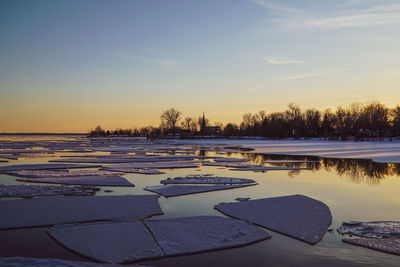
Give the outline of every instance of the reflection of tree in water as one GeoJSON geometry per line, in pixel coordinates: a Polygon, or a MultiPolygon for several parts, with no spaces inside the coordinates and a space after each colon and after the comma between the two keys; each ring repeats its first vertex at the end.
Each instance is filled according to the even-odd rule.
{"type": "Polygon", "coordinates": [[[206,156],[207,152],[206,150],[198,150],[200,151],[196,154],[199,156],[206,156]]]}
{"type": "MultiPolygon", "coordinates": [[[[400,164],[376,163],[371,160],[351,159],[322,158],[311,156],[301,156],[275,155],[269,154],[269,155],[249,153],[226,152],[225,156],[232,157],[243,157],[251,160],[252,163],[262,165],[265,160],[284,160],[311,161],[306,163],[267,163],[272,166],[296,167],[309,168],[316,172],[320,170],[324,170],[329,172],[334,171],[340,176],[348,176],[353,183],[360,183],[377,184],[387,176],[400,176],[400,164]]],[[[304,170],[289,170],[288,175],[292,177],[300,174],[304,170]]],[[[198,155],[205,156],[213,154],[206,150],[200,150],[198,155]]]]}
{"type": "MultiPolygon", "coordinates": [[[[400,176],[400,164],[376,163],[371,160],[349,159],[321,158],[308,156],[271,155],[253,154],[243,154],[244,157],[249,159],[255,163],[260,164],[266,160],[291,160],[312,161],[305,163],[268,163],[271,165],[290,167],[305,167],[310,168],[315,172],[319,170],[334,171],[340,176],[348,176],[353,182],[357,183],[364,182],[370,184],[377,184],[387,176],[391,176],[395,175],[400,176]]],[[[293,170],[289,172],[289,176],[299,175],[302,170],[293,170]]]]}
{"type": "Polygon", "coordinates": [[[381,163],[376,163],[370,160],[343,159],[322,159],[322,163],[327,171],[335,170],[341,176],[345,175],[349,177],[352,181],[357,183],[364,182],[373,184],[377,184],[382,179],[389,175],[393,174],[389,164],[381,163]]]}
{"type": "Polygon", "coordinates": [[[392,165],[393,176],[394,175],[400,176],[400,164],[389,164],[392,165]]]}

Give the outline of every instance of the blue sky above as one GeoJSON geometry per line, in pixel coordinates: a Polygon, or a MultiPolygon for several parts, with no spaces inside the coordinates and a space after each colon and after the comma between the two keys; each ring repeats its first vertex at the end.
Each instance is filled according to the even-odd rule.
{"type": "Polygon", "coordinates": [[[174,106],[188,116],[199,116],[205,110],[212,121],[239,121],[244,113],[264,110],[268,112],[284,110],[289,102],[294,102],[303,107],[331,108],[357,101],[376,99],[390,106],[400,104],[400,5],[399,1],[369,0],[313,1],[98,1],[0,1],[0,76],[0,131],[84,131],[99,124],[109,127],[123,127],[157,125],[161,111],[174,106]]]}

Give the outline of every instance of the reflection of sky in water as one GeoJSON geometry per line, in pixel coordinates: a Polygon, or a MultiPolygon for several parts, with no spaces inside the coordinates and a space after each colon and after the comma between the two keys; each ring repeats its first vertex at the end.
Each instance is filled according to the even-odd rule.
{"type": "MultiPolygon", "coordinates": [[[[398,191],[400,187],[399,166],[394,164],[379,164],[364,160],[318,159],[314,157],[265,156],[252,154],[230,153],[229,156],[250,158],[253,163],[261,164],[263,160],[300,159],[319,160],[315,163],[299,164],[290,163],[280,165],[291,166],[312,167],[314,170],[300,171],[270,171],[262,173],[250,172],[230,172],[227,168],[204,166],[200,168],[165,170],[166,174],[158,175],[128,174],[123,176],[136,185],[134,188],[105,187],[101,189],[112,189],[112,193],[99,192],[98,195],[154,194],[143,190],[144,186],[159,185],[160,180],[170,177],[205,174],[254,179],[259,185],[244,188],[167,198],[160,196],[159,202],[165,214],[156,218],[168,218],[182,216],[212,215],[223,216],[212,207],[220,202],[231,202],[238,197],[262,198],[296,194],[303,194],[322,201],[330,207],[333,217],[332,229],[338,229],[343,221],[356,220],[363,221],[400,220],[398,191]]],[[[336,231],[326,233],[324,239],[316,245],[312,246],[291,238],[269,231],[272,235],[272,239],[244,247],[195,255],[177,257],[145,262],[143,263],[154,266],[221,266],[229,264],[229,266],[280,266],[284,265],[307,266],[319,266],[323,265],[350,266],[357,265],[394,266],[398,265],[399,257],[345,244],[340,241],[341,237],[336,231]]],[[[68,259],[84,259],[60,246],[45,234],[44,228],[0,231],[0,257],[15,256],[50,257],[68,259]]],[[[29,159],[14,160],[0,165],[46,163],[50,158],[27,158],[29,159]]],[[[0,184],[20,184],[11,176],[0,174],[0,184]]],[[[209,156],[224,156],[216,153],[200,153],[209,156]]],[[[74,155],[74,153],[58,153],[55,155],[74,155]]],[[[274,164],[263,164],[270,166],[278,166],[274,164]]]]}

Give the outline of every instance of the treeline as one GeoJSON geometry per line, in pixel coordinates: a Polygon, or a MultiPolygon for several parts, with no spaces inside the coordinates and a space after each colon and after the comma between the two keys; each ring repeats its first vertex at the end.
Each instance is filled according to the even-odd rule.
{"type": "Polygon", "coordinates": [[[243,115],[242,121],[238,124],[234,123],[228,123],[224,125],[217,123],[213,126],[209,125],[209,121],[204,115],[197,118],[183,117],[181,112],[173,108],[163,112],[161,116],[161,123],[159,127],[147,127],[110,131],[103,130],[100,126],[90,132],[91,136],[123,135],[128,136],[146,136],[152,138],[160,138],[180,136],[186,138],[201,136],[230,137],[262,137],[278,139],[287,138],[323,138],[333,140],[346,140],[350,138],[356,140],[378,140],[400,136],[400,106],[391,109],[376,101],[365,104],[354,103],[346,107],[341,106],[333,111],[329,109],[322,111],[313,108],[304,110],[292,102],[284,112],[267,113],[263,111],[254,114],[248,113],[243,115]]]}
{"type": "Polygon", "coordinates": [[[151,126],[139,128],[133,128],[123,129],[121,128],[113,130],[108,130],[104,129],[100,126],[98,126],[94,129],[89,131],[89,137],[96,137],[117,136],[139,137],[159,138],[161,135],[160,128],[151,126]]]}
{"type": "Polygon", "coordinates": [[[373,140],[400,135],[400,106],[390,109],[384,105],[378,102],[371,102],[365,105],[355,103],[347,107],[339,107],[334,111],[328,109],[323,112],[313,108],[312,109],[302,110],[297,106],[289,103],[287,111],[267,114],[262,110],[256,114],[244,114],[243,120],[239,126],[234,125],[230,128],[239,131],[242,135],[255,136],[260,136],[274,138],[299,138],[303,137],[307,138],[320,137],[330,139],[345,140],[351,137],[356,140],[371,139],[373,140]]]}

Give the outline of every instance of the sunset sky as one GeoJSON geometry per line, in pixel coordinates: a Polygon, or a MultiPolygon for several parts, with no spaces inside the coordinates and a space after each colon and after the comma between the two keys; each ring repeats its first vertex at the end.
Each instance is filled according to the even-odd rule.
{"type": "Polygon", "coordinates": [[[283,111],[291,101],[303,108],[314,107],[324,109],[359,101],[378,100],[390,107],[400,104],[400,0],[314,0],[292,1],[285,0],[263,1],[240,0],[158,1],[94,1],[86,0],[46,1],[42,0],[16,1],[0,0],[0,132],[85,132],[99,124],[107,128],[159,125],[161,112],[171,107],[181,110],[184,116],[200,116],[204,110],[211,122],[239,122],[244,113],[264,110],[268,112],[283,111]]]}

